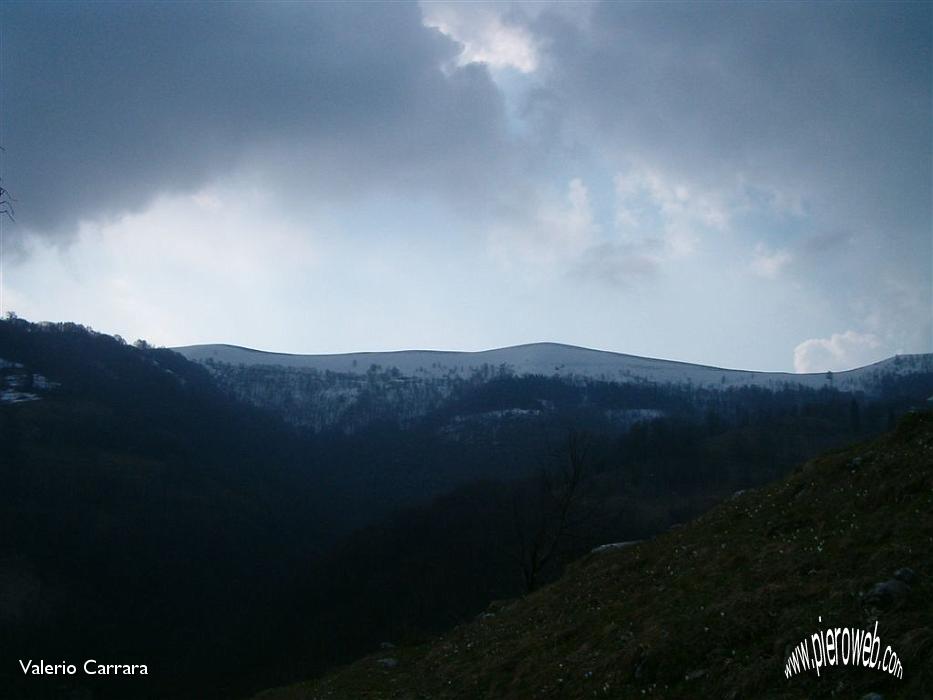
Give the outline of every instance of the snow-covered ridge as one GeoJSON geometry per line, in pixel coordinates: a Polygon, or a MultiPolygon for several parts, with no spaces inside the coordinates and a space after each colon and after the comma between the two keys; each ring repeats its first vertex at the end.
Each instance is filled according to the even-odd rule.
{"type": "Polygon", "coordinates": [[[805,374],[737,370],[648,358],[554,343],[537,343],[478,352],[422,351],[369,352],[321,355],[302,355],[264,352],[231,345],[195,345],[174,349],[192,361],[221,363],[236,366],[262,366],[312,370],[364,376],[374,365],[385,369],[396,368],[402,376],[426,378],[469,377],[484,370],[503,370],[516,375],[536,375],[591,379],[615,382],[643,382],[728,388],[747,386],[767,388],[795,385],[817,388],[830,385],[839,389],[872,392],[883,377],[933,371],[933,354],[896,356],[871,365],[842,372],[805,374]]]}

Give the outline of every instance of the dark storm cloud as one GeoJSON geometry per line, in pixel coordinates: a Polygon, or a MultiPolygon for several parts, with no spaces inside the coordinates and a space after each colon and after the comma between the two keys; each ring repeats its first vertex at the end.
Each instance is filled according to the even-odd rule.
{"type": "Polygon", "coordinates": [[[687,183],[732,195],[738,211],[746,203],[770,202],[777,216],[797,218],[797,225],[782,233],[779,221],[768,233],[747,226],[747,235],[765,237],[771,245],[793,251],[795,272],[816,279],[841,306],[855,297],[884,297],[883,280],[897,280],[898,293],[922,300],[926,311],[912,323],[923,347],[931,343],[931,222],[933,90],[931,3],[664,3],[599,3],[585,23],[545,12],[528,21],[542,46],[539,63],[544,91],[530,107],[568,143],[589,145],[612,168],[640,162],[687,183]],[[835,250],[815,253],[810,239],[825,245],[836,242],[835,250]]]}
{"type": "Polygon", "coordinates": [[[713,182],[740,173],[763,185],[818,198],[827,206],[870,212],[875,221],[911,226],[929,223],[931,84],[931,5],[927,3],[710,3],[603,3],[596,6],[590,21],[581,27],[545,12],[534,23],[535,31],[546,38],[543,65],[547,84],[566,124],[587,132],[596,131],[623,157],[644,158],[678,173],[713,182]]]}
{"type": "Polygon", "coordinates": [[[371,186],[435,189],[458,200],[481,196],[496,184],[489,170],[505,172],[502,99],[484,67],[477,65],[444,71],[459,50],[455,42],[422,25],[418,6],[390,3],[255,3],[4,3],[1,16],[4,36],[5,181],[18,197],[20,226],[39,233],[70,233],[81,219],[108,216],[142,208],[159,193],[189,191],[246,165],[280,182],[270,183],[324,196],[351,195],[371,186]]]}

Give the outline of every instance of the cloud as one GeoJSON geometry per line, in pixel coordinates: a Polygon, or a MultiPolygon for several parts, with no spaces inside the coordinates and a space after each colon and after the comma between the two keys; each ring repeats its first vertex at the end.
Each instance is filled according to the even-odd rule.
{"type": "Polygon", "coordinates": [[[84,222],[69,246],[57,245],[55,239],[31,238],[27,257],[7,274],[8,307],[31,319],[77,320],[134,338],[142,337],[168,344],[184,342],[193,337],[224,337],[217,329],[230,316],[242,327],[265,325],[267,334],[276,335],[287,322],[281,316],[287,309],[294,281],[319,273],[320,267],[314,227],[290,227],[273,218],[275,199],[249,188],[227,186],[184,195],[161,195],[144,213],[123,215],[105,223],[84,222]],[[48,303],[55,304],[56,316],[48,316],[48,303]]]}
{"type": "Polygon", "coordinates": [[[632,204],[640,199],[647,199],[649,204],[655,208],[661,216],[665,225],[669,226],[684,222],[695,224],[717,229],[724,229],[728,224],[730,215],[720,196],[704,192],[699,192],[682,182],[673,182],[649,168],[641,167],[615,177],[615,187],[618,200],[617,220],[624,225],[638,225],[641,218],[632,204]]]}
{"type": "Polygon", "coordinates": [[[657,278],[663,263],[662,257],[656,253],[652,253],[650,244],[637,246],[632,244],[604,242],[593,246],[587,250],[573,270],[573,276],[579,279],[599,282],[617,289],[629,289],[657,278]]]}
{"type": "Polygon", "coordinates": [[[776,204],[795,207],[815,198],[825,205],[828,193],[867,197],[872,204],[879,202],[878,184],[885,196],[903,185],[918,193],[917,175],[926,171],[927,154],[910,153],[907,146],[928,134],[930,61],[929,7],[894,3],[869,6],[723,3],[712,5],[660,3],[600,3],[586,29],[543,14],[532,24],[540,37],[540,74],[556,100],[565,105],[569,128],[598,134],[612,150],[686,179],[712,183],[732,180],[740,172],[750,184],[774,192],[776,204]]]}
{"type": "Polygon", "coordinates": [[[749,266],[750,270],[755,274],[761,277],[772,280],[777,279],[783,270],[793,259],[792,254],[785,250],[770,250],[764,244],[760,243],[756,245],[755,254],[749,266]]]}
{"type": "Polygon", "coordinates": [[[565,193],[562,198],[542,196],[530,220],[522,218],[509,225],[494,226],[490,231],[489,247],[494,257],[507,267],[519,265],[550,269],[556,266],[567,266],[589,249],[597,240],[599,228],[594,219],[588,190],[580,178],[573,178],[567,184],[565,193]]]}
{"type": "Polygon", "coordinates": [[[528,28],[511,22],[495,6],[480,4],[428,2],[422,4],[425,25],[437,29],[460,44],[462,48],[457,58],[458,65],[476,62],[484,63],[493,68],[512,68],[524,73],[530,73],[536,70],[538,61],[535,39],[528,28]]]}
{"type": "Polygon", "coordinates": [[[836,333],[827,338],[816,338],[803,341],[794,348],[794,370],[799,373],[833,371],[842,371],[865,365],[880,360],[879,351],[882,345],[878,337],[872,334],[863,334],[852,330],[848,330],[843,333],[836,333]]]}
{"type": "MultiPolygon", "coordinates": [[[[632,161],[672,182],[685,183],[709,193],[746,193],[755,208],[775,215],[808,219],[801,239],[844,229],[861,250],[882,245],[893,265],[919,270],[921,264],[913,254],[920,239],[929,237],[933,175],[929,153],[933,75],[929,4],[881,3],[868,5],[779,3],[759,4],[608,3],[593,6],[591,21],[582,26],[545,12],[530,21],[540,46],[537,75],[548,98],[537,96],[530,109],[548,113],[549,124],[559,125],[559,137],[615,172],[632,161]]],[[[831,266],[844,268],[852,259],[841,255],[831,266]]],[[[714,221],[721,201],[710,202],[709,214],[714,221]]]]}
{"type": "MultiPolygon", "coordinates": [[[[702,253],[701,247],[717,246],[719,265],[748,268],[747,249],[762,239],[768,247],[752,264],[752,271],[804,287],[814,307],[825,311],[836,328],[863,328],[854,307],[879,299],[883,280],[896,275],[922,303],[907,316],[886,303],[881,314],[897,322],[906,347],[930,351],[931,239],[933,168],[929,150],[933,120],[933,53],[930,31],[933,5],[912,3],[838,4],[772,3],[603,3],[594,5],[588,23],[574,23],[546,11],[529,20],[539,48],[536,74],[541,86],[528,109],[553,130],[552,141],[568,145],[567,152],[616,174],[635,163],[635,187],[623,186],[617,219],[622,230],[635,224],[634,237],[660,236],[684,252],[702,253]],[[706,196],[706,207],[671,211],[679,184],[706,196]],[[662,219],[666,202],[668,222],[675,214],[681,222],[671,229],[662,219]],[[651,175],[658,175],[665,185],[654,188],[651,175]],[[815,250],[831,241],[839,242],[830,250],[815,250]]],[[[894,333],[878,335],[886,345],[894,333]]]]}
{"type": "Polygon", "coordinates": [[[282,193],[291,208],[388,192],[438,196],[467,211],[477,201],[493,202],[509,181],[511,149],[506,136],[502,97],[483,65],[472,64],[445,71],[461,47],[436,30],[424,26],[418,6],[401,4],[261,3],[90,3],[46,4],[7,2],[1,7],[5,46],[5,182],[19,199],[18,231],[42,235],[74,235],[81,221],[105,221],[145,209],[161,195],[193,192],[234,173],[249,173],[269,190],[282,193]]]}
{"type": "Polygon", "coordinates": [[[673,260],[691,255],[704,233],[728,230],[732,214],[732,206],[721,193],[710,192],[700,187],[671,179],[651,168],[641,165],[631,167],[613,178],[613,226],[611,232],[597,240],[593,237],[576,264],[572,276],[578,279],[595,280],[616,288],[627,289],[657,278],[665,265],[673,260]]]}
{"type": "Polygon", "coordinates": [[[630,243],[656,238],[662,241],[670,255],[679,256],[693,252],[701,233],[711,230],[722,231],[729,227],[732,212],[724,194],[701,189],[695,185],[672,179],[649,167],[642,165],[616,175],[614,181],[616,200],[615,224],[623,239],[630,243]]]}

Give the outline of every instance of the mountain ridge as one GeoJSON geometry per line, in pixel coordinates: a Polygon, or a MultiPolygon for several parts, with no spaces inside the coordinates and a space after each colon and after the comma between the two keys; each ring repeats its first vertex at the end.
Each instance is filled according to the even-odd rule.
{"type": "Polygon", "coordinates": [[[901,374],[900,369],[933,371],[933,353],[896,355],[867,365],[837,372],[799,373],[736,369],[647,357],[552,342],[539,342],[478,351],[412,350],[323,354],[306,354],[271,352],[229,344],[209,344],[174,347],[175,351],[196,362],[248,366],[277,366],[291,369],[329,371],[350,374],[364,374],[373,366],[398,368],[404,376],[422,376],[469,375],[485,368],[501,368],[520,375],[583,377],[615,382],[642,381],[665,383],[689,383],[707,386],[779,386],[789,384],[818,388],[831,384],[844,389],[871,391],[871,386],[881,375],[890,373],[901,374]]]}
{"type": "MultiPolygon", "coordinates": [[[[471,356],[536,348],[555,348],[614,356],[631,359],[691,366],[714,370],[762,374],[809,375],[825,375],[825,372],[806,372],[802,373],[770,370],[746,369],[635,354],[554,341],[534,341],[479,350],[458,350],[415,348],[395,350],[357,351],[326,353],[307,353],[266,350],[230,343],[196,343],[169,348],[184,355],[212,348],[225,348],[230,350],[263,355],[296,358],[313,358],[363,356],[387,356],[421,354],[471,356]]],[[[933,356],[933,353],[898,353],[877,361],[843,370],[834,371],[834,373],[843,373],[885,364],[893,361],[897,358],[905,358],[933,356]]]]}

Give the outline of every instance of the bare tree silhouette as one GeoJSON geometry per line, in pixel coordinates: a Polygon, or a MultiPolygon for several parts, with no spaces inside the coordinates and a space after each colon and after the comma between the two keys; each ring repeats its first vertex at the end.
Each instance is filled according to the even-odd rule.
{"type": "MultiPolygon", "coordinates": [[[[0,185],[0,217],[4,214],[8,216],[10,220],[14,220],[14,211],[12,203],[16,201],[11,195],[9,191],[0,185]]],[[[5,152],[5,148],[0,145],[0,152],[5,152]]],[[[0,182],[2,182],[2,177],[0,177],[0,182]]]]}
{"type": "Polygon", "coordinates": [[[15,220],[14,215],[13,202],[15,201],[10,194],[9,191],[0,185],[0,215],[6,214],[11,220],[15,220]]]}
{"type": "Polygon", "coordinates": [[[513,546],[507,549],[507,553],[520,567],[526,594],[531,592],[539,585],[541,573],[554,562],[564,545],[578,535],[581,529],[590,519],[592,512],[588,507],[585,486],[591,474],[591,441],[586,435],[575,431],[570,431],[563,449],[556,454],[556,468],[542,468],[532,490],[513,489],[510,500],[513,546]]]}

